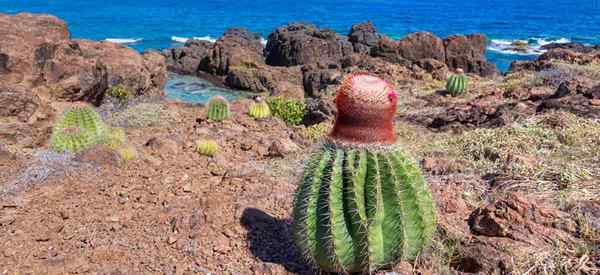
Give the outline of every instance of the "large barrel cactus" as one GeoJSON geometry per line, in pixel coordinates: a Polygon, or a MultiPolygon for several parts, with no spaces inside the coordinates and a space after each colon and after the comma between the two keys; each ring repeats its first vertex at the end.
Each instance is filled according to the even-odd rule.
{"type": "Polygon", "coordinates": [[[451,95],[453,96],[457,96],[466,92],[468,88],[468,78],[461,69],[458,69],[457,72],[459,74],[452,75],[448,78],[446,87],[446,91],[451,95]]]}
{"type": "Polygon", "coordinates": [[[296,244],[305,257],[325,271],[346,273],[371,272],[379,268],[393,265],[402,259],[413,260],[429,242],[435,229],[436,217],[435,205],[427,185],[418,167],[403,151],[396,141],[393,123],[397,102],[396,94],[388,83],[376,77],[365,74],[353,74],[345,78],[337,94],[336,102],[338,113],[333,130],[306,166],[303,178],[295,196],[293,214],[293,233],[296,244]]]}
{"type": "Polygon", "coordinates": [[[228,118],[230,114],[229,105],[227,99],[221,96],[215,96],[210,98],[208,102],[207,111],[207,119],[214,121],[222,121],[228,118]]]}
{"type": "Polygon", "coordinates": [[[89,148],[103,141],[106,134],[107,128],[98,113],[88,107],[76,107],[64,113],[54,126],[52,136],[50,142],[50,148],[57,152],[67,152],[76,153],[89,148]]]}

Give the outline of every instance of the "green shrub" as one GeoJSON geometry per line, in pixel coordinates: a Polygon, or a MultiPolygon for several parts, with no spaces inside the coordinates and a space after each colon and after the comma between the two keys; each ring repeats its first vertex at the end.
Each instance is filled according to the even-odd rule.
{"type": "Polygon", "coordinates": [[[287,99],[280,97],[270,97],[267,101],[272,114],[277,117],[292,125],[298,125],[302,123],[304,115],[305,109],[305,103],[300,101],[291,99],[287,99]]]}
{"type": "Polygon", "coordinates": [[[109,88],[106,92],[106,95],[110,97],[114,98],[121,102],[127,102],[131,96],[131,94],[123,85],[119,84],[109,88]]]}

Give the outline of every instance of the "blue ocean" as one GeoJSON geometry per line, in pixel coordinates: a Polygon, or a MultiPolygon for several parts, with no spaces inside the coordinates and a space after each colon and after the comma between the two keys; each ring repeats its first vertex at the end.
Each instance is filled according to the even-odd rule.
{"type": "Polygon", "coordinates": [[[600,0],[430,0],[426,1],[404,0],[309,0],[297,1],[275,0],[144,0],[0,0],[0,12],[7,13],[29,12],[54,14],[66,20],[74,38],[82,38],[113,41],[126,44],[139,50],[150,48],[161,49],[178,45],[190,38],[213,40],[217,38],[229,27],[245,27],[266,37],[278,26],[294,21],[311,22],[320,27],[333,29],[342,34],[347,34],[352,24],[369,20],[373,22],[379,31],[397,39],[412,31],[430,31],[440,36],[461,33],[485,33],[489,38],[488,57],[503,70],[507,69],[511,61],[519,59],[531,59],[542,53],[541,46],[553,42],[576,42],[600,45],[600,0]],[[514,52],[509,45],[516,40],[526,40],[530,46],[525,52],[514,52]]]}

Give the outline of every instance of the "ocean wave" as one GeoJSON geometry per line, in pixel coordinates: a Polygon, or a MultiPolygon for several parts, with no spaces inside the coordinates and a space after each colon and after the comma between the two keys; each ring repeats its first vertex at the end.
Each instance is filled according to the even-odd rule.
{"type": "Polygon", "coordinates": [[[534,37],[525,40],[523,39],[508,40],[506,39],[492,39],[490,44],[488,45],[487,49],[491,51],[497,52],[502,54],[519,55],[541,55],[546,51],[541,47],[552,43],[568,43],[572,40],[565,38],[561,38],[555,39],[534,37]]]}
{"type": "MultiPolygon", "coordinates": [[[[185,37],[173,36],[172,35],[171,40],[178,43],[185,43],[189,40],[191,39],[198,40],[207,41],[213,43],[217,41],[217,39],[210,36],[193,37],[191,38],[185,37]]],[[[267,40],[263,37],[260,37],[260,40],[261,44],[265,45],[267,44],[267,40]]]]}
{"type": "Polygon", "coordinates": [[[185,37],[172,36],[171,39],[173,41],[179,43],[185,43],[189,40],[191,39],[196,40],[207,41],[212,43],[216,42],[217,39],[214,38],[210,36],[192,37],[191,38],[185,37]]]}
{"type": "Polygon", "coordinates": [[[131,38],[106,38],[105,41],[111,42],[119,44],[133,44],[141,42],[144,39],[140,38],[135,39],[131,38]]]}

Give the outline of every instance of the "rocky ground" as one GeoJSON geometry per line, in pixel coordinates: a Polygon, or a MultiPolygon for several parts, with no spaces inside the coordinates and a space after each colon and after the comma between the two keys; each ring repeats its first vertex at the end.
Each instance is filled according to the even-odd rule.
{"type": "Polygon", "coordinates": [[[166,58],[157,53],[138,54],[124,47],[105,42],[69,40],[65,24],[52,16],[0,16],[0,31],[21,28],[49,35],[22,37],[24,32],[0,33],[0,121],[0,271],[4,274],[64,274],[68,273],[133,274],[319,274],[297,256],[289,232],[292,197],[306,156],[329,128],[333,114],[331,96],[342,76],[351,71],[368,71],[392,82],[401,94],[396,126],[400,144],[420,163],[437,202],[439,224],[432,245],[415,263],[403,262],[392,269],[399,274],[600,274],[600,50],[580,45],[551,45],[548,52],[532,62],[515,62],[507,75],[500,75],[483,57],[485,39],[478,35],[438,38],[426,33],[413,34],[397,42],[378,34],[370,24],[355,25],[347,37],[305,25],[287,25],[273,32],[265,49],[254,35],[242,30],[231,30],[214,44],[192,41],[182,48],[165,50],[166,58]],[[207,122],[203,106],[167,102],[159,97],[167,68],[177,72],[209,76],[213,81],[270,95],[282,95],[307,102],[306,126],[289,126],[276,117],[256,122],[245,114],[249,99],[232,103],[233,118],[221,123],[207,122]],[[128,142],[136,148],[137,158],[126,163],[109,148],[100,146],[74,156],[54,154],[46,149],[55,115],[73,104],[94,104],[109,125],[125,128],[128,142]],[[471,80],[468,94],[449,98],[444,91],[446,74],[458,68],[466,69],[471,80]],[[105,99],[105,89],[120,83],[140,96],[117,108],[105,99]],[[195,140],[208,137],[215,139],[222,150],[213,158],[198,155],[194,150],[195,140]],[[58,33],[38,29],[49,26],[58,33]],[[101,68],[87,75],[88,68],[101,68]],[[49,77],[60,70],[62,77],[49,77]]]}

